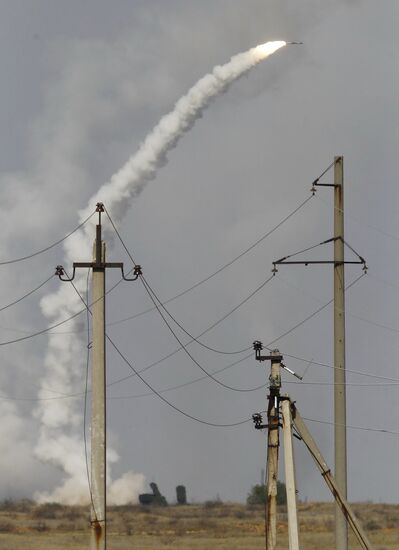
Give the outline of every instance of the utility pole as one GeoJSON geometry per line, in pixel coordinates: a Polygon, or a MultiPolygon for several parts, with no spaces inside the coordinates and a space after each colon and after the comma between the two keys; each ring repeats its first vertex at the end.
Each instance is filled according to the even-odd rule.
{"type": "Polygon", "coordinates": [[[297,507],[296,486],[294,462],[294,455],[292,433],[291,401],[287,395],[282,399],[283,438],[284,446],[285,477],[287,500],[288,522],[289,546],[289,550],[299,550],[299,537],[298,528],[297,507]]]}
{"type": "Polygon", "coordinates": [[[106,247],[101,238],[101,223],[96,226],[96,239],[94,245],[94,254],[92,270],[92,391],[91,442],[91,537],[90,550],[105,550],[106,546],[106,394],[106,361],[105,338],[105,273],[106,247]]]}
{"type": "Polygon", "coordinates": [[[268,439],[267,462],[267,486],[266,490],[267,504],[267,550],[275,550],[277,542],[277,487],[278,473],[279,443],[279,401],[281,382],[281,376],[280,371],[282,358],[278,350],[273,350],[270,355],[271,365],[270,384],[269,389],[268,422],[268,439]]]}
{"type": "MultiPolygon", "coordinates": [[[[338,486],[345,500],[347,499],[347,444],[346,421],[346,383],[345,360],[345,288],[344,269],[345,265],[344,248],[344,190],[343,157],[335,157],[334,170],[334,281],[334,389],[335,457],[335,478],[338,486]]],[[[337,502],[336,507],[336,550],[348,550],[348,533],[347,522],[337,502]]]]}
{"type": "Polygon", "coordinates": [[[103,203],[97,203],[96,210],[99,216],[96,228],[96,238],[94,244],[94,257],[92,262],[74,262],[73,267],[73,274],[70,279],[62,266],[57,266],[56,273],[62,281],[72,282],[77,268],[92,268],[92,274],[92,401],[91,428],[91,474],[90,479],[91,513],[91,527],[90,550],[106,550],[107,545],[106,534],[106,383],[106,360],[105,305],[105,272],[107,268],[120,268],[124,280],[129,281],[137,280],[142,273],[140,265],[136,265],[134,269],[134,277],[130,279],[124,276],[123,262],[106,262],[106,248],[102,238],[101,216],[105,209],[103,203]]]}
{"type": "Polygon", "coordinates": [[[356,517],[350,505],[345,497],[340,490],[337,482],[325,460],[321,452],[317,446],[305,424],[295,405],[291,402],[291,408],[294,426],[299,436],[310,452],[312,456],[335,500],[337,505],[340,509],[342,515],[349,524],[361,547],[365,550],[373,550],[373,547],[359,522],[356,517]]]}
{"type": "MultiPolygon", "coordinates": [[[[268,424],[263,424],[262,414],[258,413],[251,415],[256,429],[268,429],[266,497],[266,550],[275,550],[277,543],[277,493],[280,419],[280,404],[286,402],[290,404],[289,397],[280,397],[281,379],[281,368],[302,381],[302,377],[290,369],[282,362],[283,358],[278,349],[273,350],[270,355],[262,355],[263,343],[256,340],[253,344],[255,352],[255,359],[260,362],[270,360],[271,366],[267,416],[268,424]]],[[[296,517],[296,494],[294,473],[291,423],[291,418],[287,416],[287,412],[285,408],[284,432],[288,432],[284,435],[286,459],[289,463],[286,467],[286,477],[288,467],[288,472],[290,491],[289,495],[287,486],[287,499],[290,503],[289,521],[294,522],[290,528],[290,550],[298,550],[298,525],[296,517]]]]}
{"type": "MultiPolygon", "coordinates": [[[[320,243],[316,246],[324,245],[330,242],[334,242],[334,260],[290,260],[310,248],[290,255],[273,262],[273,273],[277,272],[277,265],[289,264],[303,265],[307,266],[313,264],[333,264],[334,270],[334,403],[334,438],[335,460],[335,474],[336,482],[344,498],[347,499],[347,446],[346,423],[346,389],[345,354],[345,264],[358,264],[363,265],[363,272],[368,272],[365,260],[349,245],[344,241],[344,187],[343,166],[344,162],[342,156],[335,156],[334,161],[312,185],[312,193],[316,193],[316,186],[334,188],[334,237],[320,243]],[[334,183],[320,183],[320,178],[334,165],[334,183]],[[349,248],[358,259],[349,261],[345,260],[345,247],[349,248]]],[[[340,506],[336,505],[336,525],[335,536],[336,550],[348,550],[348,536],[347,519],[342,515],[340,506]]]]}
{"type": "Polygon", "coordinates": [[[267,428],[268,434],[266,477],[266,550],[275,550],[277,542],[277,491],[278,469],[279,445],[279,412],[280,398],[281,376],[280,372],[282,357],[278,350],[273,350],[269,356],[265,356],[261,355],[262,346],[261,342],[257,341],[253,345],[256,353],[256,359],[260,361],[271,360],[271,373],[269,377],[270,386],[269,384],[268,409],[267,413],[268,423],[266,427],[262,423],[262,419],[260,414],[252,415],[257,429],[267,428]]]}

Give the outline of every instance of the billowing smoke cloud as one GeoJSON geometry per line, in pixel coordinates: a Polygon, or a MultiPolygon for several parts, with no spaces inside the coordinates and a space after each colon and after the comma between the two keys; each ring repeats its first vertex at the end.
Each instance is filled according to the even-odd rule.
{"type": "MultiPolygon", "coordinates": [[[[85,219],[94,210],[96,202],[104,202],[115,222],[120,222],[134,199],[155,176],[157,171],[167,160],[167,154],[193,125],[213,99],[225,91],[229,85],[261,61],[285,45],[283,41],[266,43],[234,56],[224,65],[215,67],[212,72],[202,78],[182,97],[178,100],[173,110],[162,118],[146,138],[135,155],[92,197],[86,209],[81,212],[81,220],[85,219]]],[[[42,400],[36,413],[41,425],[39,440],[35,449],[36,456],[42,461],[50,462],[64,471],[66,476],[63,484],[50,493],[40,493],[35,496],[40,501],[59,501],[72,504],[89,500],[86,470],[82,448],[82,406],[80,400],[42,400]]],[[[62,336],[50,335],[45,362],[46,376],[38,397],[45,398],[49,397],[47,386],[67,394],[82,390],[85,368],[85,363],[82,354],[84,343],[76,333],[62,336]]],[[[42,311],[51,323],[56,323],[74,314],[82,308],[82,302],[69,284],[62,284],[56,293],[46,296],[41,303],[42,311]]],[[[143,476],[128,472],[115,482],[109,477],[109,503],[122,504],[136,499],[145,482],[143,476]]],[[[94,233],[92,224],[87,224],[83,230],[76,233],[65,243],[66,266],[77,260],[86,260],[90,258],[94,233]]],[[[86,274],[79,273],[75,282],[78,289],[84,295],[86,274]]],[[[119,458],[113,449],[108,449],[108,467],[119,458]]],[[[82,321],[77,320],[69,325],[72,330],[82,328],[82,321]]]]}

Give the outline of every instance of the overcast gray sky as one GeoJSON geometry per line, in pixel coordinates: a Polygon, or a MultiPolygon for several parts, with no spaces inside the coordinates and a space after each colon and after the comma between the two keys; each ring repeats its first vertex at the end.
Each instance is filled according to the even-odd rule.
{"type": "MultiPolygon", "coordinates": [[[[164,113],[202,76],[237,53],[269,40],[304,40],[304,46],[283,49],[253,69],[216,100],[170,154],[169,160],[130,208],[120,230],[158,295],[164,300],[201,280],[244,250],[309,196],[311,183],[339,154],[345,157],[346,240],[368,260],[369,274],[347,292],[347,368],[399,380],[398,345],[399,265],[396,252],[399,238],[397,173],[399,72],[397,31],[399,12],[398,1],[301,1],[236,0],[102,1],[0,0],[0,159],[1,261],[29,253],[55,241],[78,224],[78,213],[100,186],[121,167],[164,113]]],[[[113,468],[114,478],[131,469],[156,482],[171,502],[176,484],[186,484],[189,499],[244,500],[252,484],[258,483],[265,460],[265,437],[248,423],[235,428],[211,428],[185,418],[154,396],[130,397],[149,392],[144,384],[133,378],[109,388],[108,419],[111,445],[121,457],[113,468]]],[[[40,463],[34,451],[41,429],[37,398],[39,386],[50,382],[45,363],[48,337],[42,336],[2,348],[1,395],[13,399],[0,400],[0,497],[30,496],[36,491],[53,491],[67,476],[55,464],[40,463]]],[[[332,193],[323,187],[307,205],[269,238],[234,265],[167,307],[192,334],[199,334],[253,291],[269,275],[273,260],[332,236],[332,193]]],[[[246,348],[257,338],[269,343],[332,298],[332,272],[329,267],[283,268],[272,282],[202,340],[225,352],[246,348]]],[[[393,473],[399,452],[399,436],[351,429],[348,433],[350,500],[398,501],[399,481],[393,473]]],[[[233,392],[206,380],[164,394],[168,400],[190,414],[210,422],[233,423],[265,408],[267,391],[233,392]]],[[[348,373],[348,424],[399,431],[396,409],[398,385],[348,373]]],[[[109,333],[134,366],[142,368],[176,349],[176,342],[155,312],[108,328],[109,333]]],[[[328,422],[332,421],[333,370],[311,365],[301,385],[285,375],[283,391],[290,393],[305,417],[328,422]]],[[[332,308],[328,308],[277,343],[280,351],[332,365],[332,308]]],[[[41,283],[65,257],[62,246],[29,261],[1,267],[0,308],[41,283]]],[[[47,324],[40,308],[40,297],[62,285],[56,278],[41,291],[0,314],[1,342],[37,331],[47,324]]],[[[193,380],[204,374],[181,352],[143,374],[157,390],[193,380]]],[[[108,296],[107,321],[118,321],[152,306],[140,283],[124,283],[108,296]]],[[[298,493],[301,499],[328,499],[323,482],[300,443],[296,442],[298,493]]],[[[267,382],[268,366],[249,359],[219,374],[220,381],[238,388],[251,388],[267,382]]],[[[191,345],[192,355],[210,372],[236,361],[237,355],[216,354],[191,345]]],[[[330,464],[333,458],[333,430],[329,424],[308,423],[330,464]]],[[[111,382],[130,373],[117,355],[109,349],[108,378],[111,382]]],[[[79,457],[83,457],[82,400],[74,400],[78,417],[71,429],[80,439],[79,457]]],[[[85,336],[75,342],[83,370],[70,394],[84,388],[85,336]]],[[[108,252],[109,260],[130,262],[121,247],[114,245],[108,252]]],[[[285,357],[286,365],[302,374],[307,364],[285,357]]],[[[348,284],[360,274],[358,266],[349,266],[345,274],[348,284]]],[[[329,247],[311,254],[331,254],[329,247]]],[[[323,180],[332,182],[332,171],[323,180]]]]}

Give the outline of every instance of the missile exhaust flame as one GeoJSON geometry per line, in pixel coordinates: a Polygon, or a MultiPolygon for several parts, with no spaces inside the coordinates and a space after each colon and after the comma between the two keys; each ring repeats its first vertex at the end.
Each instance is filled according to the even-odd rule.
{"type": "MultiPolygon", "coordinates": [[[[183,96],[177,102],[173,110],[164,116],[148,135],[137,151],[126,163],[90,200],[86,209],[79,213],[82,219],[94,211],[97,202],[103,202],[116,223],[120,223],[133,201],[153,178],[167,160],[167,154],[174,148],[185,133],[189,131],[214,98],[224,93],[233,82],[287,43],[283,41],[262,44],[234,56],[226,64],[214,67],[213,71],[203,77],[183,96]]],[[[87,484],[81,437],[81,406],[72,400],[42,400],[35,414],[40,422],[40,436],[35,449],[36,456],[61,468],[65,474],[64,484],[49,494],[39,494],[37,498],[42,501],[69,502],[73,499],[88,500],[87,484]]],[[[70,334],[62,338],[50,335],[45,362],[46,374],[39,397],[47,397],[45,386],[49,385],[69,393],[77,391],[82,384],[82,373],[85,367],[82,352],[84,344],[77,334],[70,334]]],[[[81,309],[81,301],[68,285],[62,285],[56,292],[43,298],[41,302],[42,311],[50,323],[55,323],[75,314],[81,309]]],[[[73,261],[87,260],[90,255],[95,226],[89,223],[65,242],[65,265],[71,265],[73,261]]],[[[126,503],[142,489],[143,476],[129,472],[122,477],[130,483],[127,497],[119,495],[119,504],[126,503]]],[[[85,294],[85,275],[78,275],[74,281],[80,293],[85,294]]],[[[117,454],[109,448],[107,455],[109,463],[117,461],[117,454]]],[[[110,484],[109,495],[113,495],[120,480],[110,484]]],[[[76,329],[81,322],[76,318],[70,330],[76,329]]]]}

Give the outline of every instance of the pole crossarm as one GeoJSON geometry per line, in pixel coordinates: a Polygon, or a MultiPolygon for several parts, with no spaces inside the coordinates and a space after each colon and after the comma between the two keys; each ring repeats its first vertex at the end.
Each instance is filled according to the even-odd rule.
{"type": "Polygon", "coordinates": [[[66,273],[64,267],[61,265],[56,266],[55,274],[59,277],[61,281],[67,282],[71,282],[74,280],[76,273],[76,269],[81,268],[91,268],[94,270],[110,268],[119,268],[121,271],[122,279],[126,281],[136,281],[142,273],[142,269],[140,265],[136,265],[133,270],[134,277],[130,278],[127,277],[124,272],[124,264],[121,262],[74,262],[73,267],[72,277],[69,277],[66,273]]]}
{"type": "Polygon", "coordinates": [[[281,258],[273,262],[273,267],[272,272],[274,273],[278,272],[277,265],[306,265],[304,266],[325,264],[334,265],[334,267],[347,264],[358,265],[363,265],[363,271],[367,272],[367,265],[365,259],[356,252],[353,247],[348,244],[340,235],[336,237],[333,237],[306,249],[281,258]],[[348,248],[357,256],[358,260],[339,260],[341,261],[333,260],[291,260],[289,259],[303,252],[331,242],[335,242],[339,241],[348,248]]]}
{"type": "Polygon", "coordinates": [[[334,183],[319,183],[320,179],[334,166],[334,168],[337,163],[341,163],[343,161],[343,157],[341,156],[337,156],[331,164],[323,171],[321,175],[312,182],[312,186],[311,191],[313,195],[316,193],[316,186],[329,187],[336,187],[340,184],[334,183]]]}
{"type": "Polygon", "coordinates": [[[316,179],[312,184],[314,186],[332,187],[338,187],[336,186],[338,185],[334,184],[318,183],[316,179]]]}
{"type": "Polygon", "coordinates": [[[76,269],[83,268],[90,268],[94,271],[99,270],[104,270],[108,268],[121,269],[122,279],[126,281],[136,281],[142,274],[142,269],[140,265],[135,265],[133,271],[133,277],[131,278],[126,277],[124,270],[124,266],[123,262],[104,262],[102,247],[103,246],[102,239],[102,232],[101,215],[105,210],[104,204],[99,202],[96,206],[96,211],[99,215],[99,220],[96,226],[95,254],[95,258],[93,262],[73,262],[73,268],[72,277],[68,276],[63,266],[61,265],[56,266],[55,273],[61,281],[67,282],[71,282],[74,280],[76,273],[76,269]]]}

